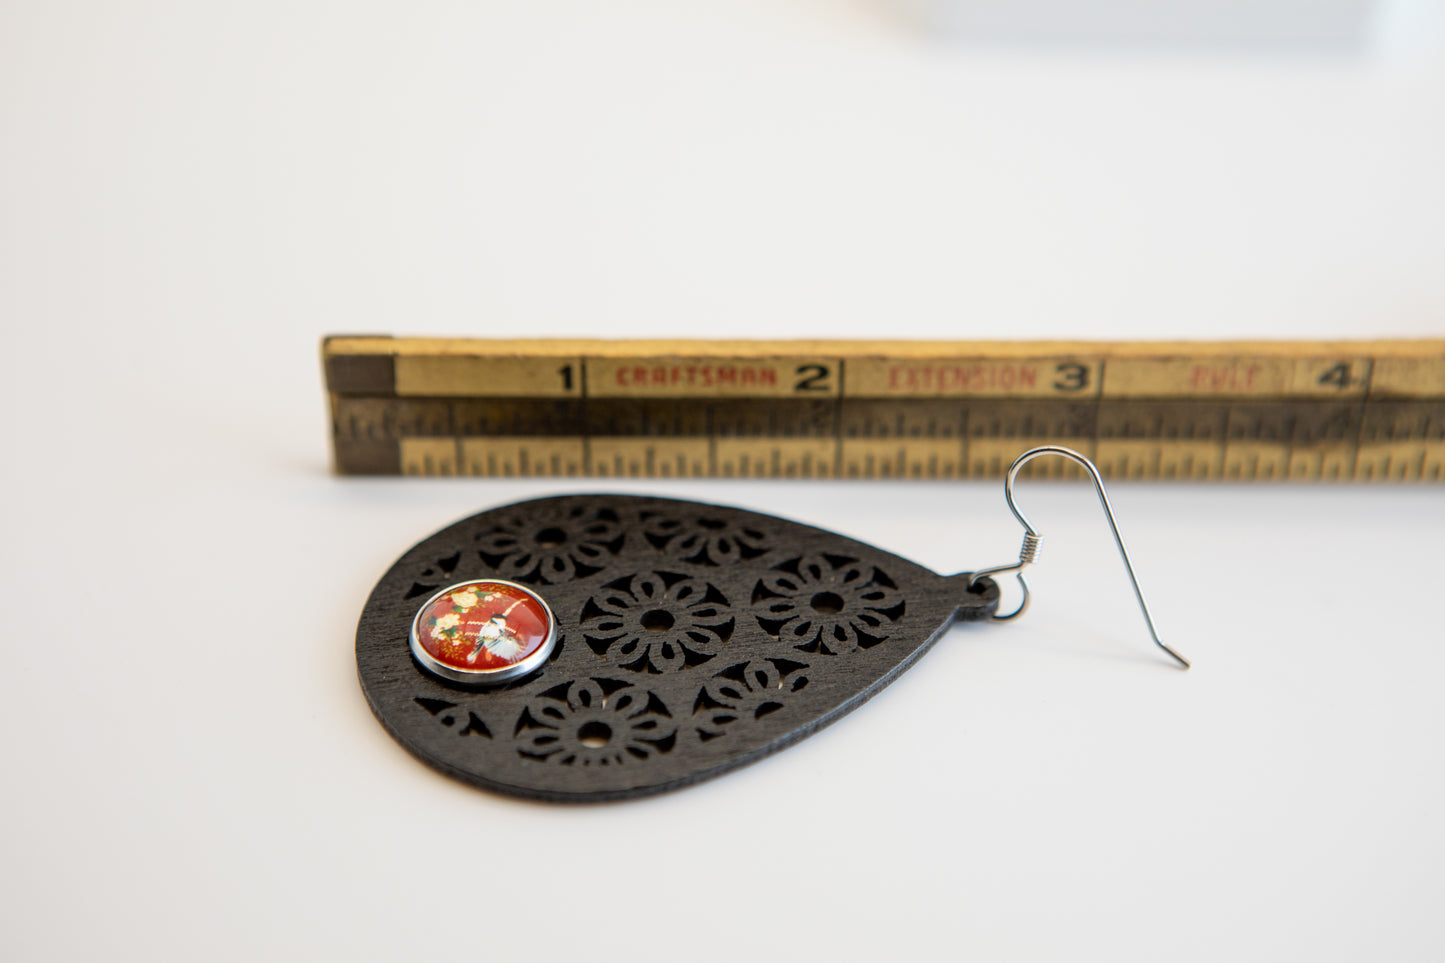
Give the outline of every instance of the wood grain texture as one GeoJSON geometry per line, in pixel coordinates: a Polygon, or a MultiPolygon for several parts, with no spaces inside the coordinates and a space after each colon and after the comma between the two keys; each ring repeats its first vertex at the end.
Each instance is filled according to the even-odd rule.
{"type": "Polygon", "coordinates": [[[1292,481],[1445,481],[1445,341],[1120,343],[1054,342],[639,341],[380,338],[329,338],[322,347],[331,390],[334,462],[339,472],[503,476],[897,478],[997,477],[1020,451],[1039,444],[1066,444],[1094,458],[1106,476],[1141,479],[1292,481]]]}
{"type": "Polygon", "coordinates": [[[820,529],[737,509],[656,498],[586,495],[534,500],[486,511],[450,526],[413,547],[384,575],[367,601],[358,626],[356,649],[359,679],[374,714],[398,741],[424,762],[473,786],[550,801],[597,801],[636,797],[686,786],[776,753],[860,706],[920,658],[954,621],[986,619],[998,605],[998,588],[989,581],[970,592],[965,575],[945,577],[871,546],[820,529]],[[560,642],[550,661],[531,677],[494,689],[470,690],[433,677],[412,660],[408,631],[419,606],[440,587],[489,576],[528,584],[546,599],[559,621],[560,642]]]}

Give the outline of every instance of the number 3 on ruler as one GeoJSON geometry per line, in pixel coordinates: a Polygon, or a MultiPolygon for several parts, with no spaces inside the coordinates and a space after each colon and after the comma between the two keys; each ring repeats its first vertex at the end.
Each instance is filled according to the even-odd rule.
{"type": "Polygon", "coordinates": [[[1083,364],[1070,362],[1058,364],[1055,369],[1058,378],[1053,385],[1055,389],[1062,391],[1080,391],[1087,387],[1089,382],[1089,368],[1083,364]]]}

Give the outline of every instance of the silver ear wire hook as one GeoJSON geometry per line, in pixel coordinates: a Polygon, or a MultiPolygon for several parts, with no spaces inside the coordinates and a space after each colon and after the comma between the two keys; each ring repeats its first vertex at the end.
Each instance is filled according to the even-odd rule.
{"type": "Polygon", "coordinates": [[[1062,446],[1042,446],[1026,451],[1015,460],[1008,471],[1005,482],[1005,496],[1009,507],[1025,531],[1018,562],[973,573],[969,580],[969,588],[985,577],[1015,573],[1023,591],[1023,599],[1014,611],[1006,615],[993,615],[994,621],[1008,621],[1018,617],[1028,608],[1031,594],[1022,573],[1024,568],[1036,560],[1041,537],[1017,506],[1014,495],[1014,484],[1019,473],[1027,462],[1044,455],[1059,455],[1075,461],[1088,471],[1092,479],[1152,638],[1155,643],[1186,669],[1190,668],[1190,662],[1164,642],[1160,637],[1139,584],[1118,526],[1100,474],[1090,459],[1078,452],[1062,446]]]}

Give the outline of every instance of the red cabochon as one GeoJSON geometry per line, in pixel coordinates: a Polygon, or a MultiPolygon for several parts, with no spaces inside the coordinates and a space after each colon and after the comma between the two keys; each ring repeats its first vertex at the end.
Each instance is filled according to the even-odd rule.
{"type": "Polygon", "coordinates": [[[460,670],[481,672],[503,669],[515,664],[534,652],[544,643],[552,628],[548,612],[539,601],[521,588],[496,581],[480,580],[454,586],[422,608],[414,627],[420,645],[430,656],[446,666],[460,670]]]}

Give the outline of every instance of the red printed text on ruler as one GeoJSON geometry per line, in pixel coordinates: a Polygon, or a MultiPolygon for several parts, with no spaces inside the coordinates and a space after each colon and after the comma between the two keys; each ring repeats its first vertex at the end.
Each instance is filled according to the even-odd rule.
{"type": "Polygon", "coordinates": [[[908,393],[944,393],[1026,389],[1035,387],[1038,382],[1038,366],[1032,363],[1016,364],[993,364],[944,365],[896,365],[888,370],[887,390],[908,393]]]}
{"type": "Polygon", "coordinates": [[[1193,367],[1190,377],[1190,388],[1202,392],[1247,392],[1257,387],[1257,382],[1263,371],[1263,366],[1256,364],[1232,365],[1220,366],[1216,365],[1198,364],[1193,367]]]}
{"type": "Polygon", "coordinates": [[[774,367],[764,366],[723,364],[719,365],[639,365],[618,367],[615,372],[615,385],[620,388],[685,387],[707,388],[736,386],[743,387],[773,387],[777,385],[777,373],[774,367]]]}

